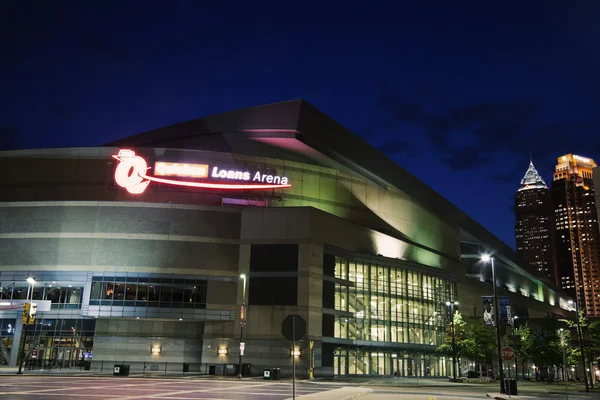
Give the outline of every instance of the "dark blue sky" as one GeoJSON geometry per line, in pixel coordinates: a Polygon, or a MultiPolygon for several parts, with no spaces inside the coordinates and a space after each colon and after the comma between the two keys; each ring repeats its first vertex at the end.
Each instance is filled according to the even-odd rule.
{"type": "Polygon", "coordinates": [[[337,1],[270,2],[141,1],[21,1],[0,2],[0,72],[2,79],[0,123],[1,147],[30,147],[91,146],[161,126],[233,109],[302,97],[372,143],[514,247],[512,197],[527,166],[529,154],[548,183],[557,157],[569,151],[600,159],[599,111],[600,31],[598,1],[509,1],[497,2],[467,1],[361,2],[352,3],[337,1]]]}

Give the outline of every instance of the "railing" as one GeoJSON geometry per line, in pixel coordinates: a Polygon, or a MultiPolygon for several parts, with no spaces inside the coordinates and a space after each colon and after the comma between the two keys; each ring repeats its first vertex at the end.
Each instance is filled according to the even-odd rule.
{"type": "Polygon", "coordinates": [[[136,374],[172,375],[181,374],[210,374],[210,365],[206,363],[194,363],[172,362],[150,362],[119,360],[109,361],[101,360],[99,361],[91,361],[89,368],[90,371],[99,372],[107,372],[112,373],[115,365],[129,365],[129,375],[136,374]]]}
{"type": "MultiPolygon", "coordinates": [[[[48,360],[33,360],[28,360],[24,367],[28,370],[60,371],[75,372],[88,372],[94,374],[113,374],[115,366],[125,365],[129,367],[129,376],[145,375],[148,376],[174,376],[197,375],[230,376],[238,376],[238,363],[232,363],[221,364],[215,363],[199,363],[136,361],[124,360],[101,360],[79,361],[71,363],[59,361],[55,363],[49,363],[48,360]]],[[[274,365],[263,365],[244,363],[242,366],[242,375],[246,377],[254,376],[252,377],[262,376],[264,369],[268,369],[279,368],[282,372],[282,376],[291,376],[291,367],[288,365],[272,364],[274,365]]],[[[302,375],[303,371],[297,370],[298,376],[302,375]]]]}
{"type": "Polygon", "coordinates": [[[182,375],[189,374],[209,374],[211,370],[210,366],[215,364],[199,363],[167,362],[148,362],[119,360],[109,361],[97,360],[70,362],[59,361],[52,363],[47,360],[34,360],[28,359],[25,367],[29,370],[54,370],[87,371],[105,373],[113,373],[113,369],[115,365],[129,365],[130,374],[142,374],[171,375],[178,374],[182,375]]]}

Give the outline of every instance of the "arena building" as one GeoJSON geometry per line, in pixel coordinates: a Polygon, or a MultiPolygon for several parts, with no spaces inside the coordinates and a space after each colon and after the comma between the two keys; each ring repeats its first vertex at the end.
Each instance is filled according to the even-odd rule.
{"type": "Polygon", "coordinates": [[[499,295],[511,297],[514,313],[531,318],[568,314],[568,298],[558,288],[520,267],[513,250],[455,206],[369,144],[304,101],[289,101],[214,115],[135,135],[100,147],[0,151],[0,166],[5,172],[0,185],[0,326],[2,334],[0,364],[17,365],[18,345],[24,339],[28,365],[39,368],[108,368],[123,362],[142,372],[181,370],[236,374],[242,340],[244,373],[261,373],[264,367],[278,367],[287,375],[294,357],[300,376],[360,375],[449,376],[452,362],[434,351],[444,341],[450,303],[458,302],[463,315],[481,316],[483,296],[492,294],[490,265],[479,261],[482,253],[494,254],[499,295]],[[281,335],[281,323],[287,315],[299,315],[306,321],[307,333],[295,347],[281,335]],[[21,319],[22,307],[30,290],[38,309],[35,324],[24,330],[21,319]]]}

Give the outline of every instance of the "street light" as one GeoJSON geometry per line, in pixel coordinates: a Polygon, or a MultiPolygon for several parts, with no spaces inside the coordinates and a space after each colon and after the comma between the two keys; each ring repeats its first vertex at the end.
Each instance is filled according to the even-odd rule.
{"type": "Polygon", "coordinates": [[[26,280],[30,286],[27,297],[26,301],[29,301],[29,310],[27,313],[26,322],[23,326],[23,331],[22,335],[20,339],[21,340],[19,364],[19,368],[17,374],[22,374],[22,368],[25,356],[25,344],[27,337],[30,314],[32,308],[32,304],[34,287],[36,283],[35,278],[31,276],[27,276],[26,280]]]}
{"type": "MultiPolygon", "coordinates": [[[[516,334],[515,336],[516,320],[519,318],[516,314],[512,319],[511,323],[512,327],[512,339],[514,352],[515,356],[514,359],[515,377],[518,381],[518,367],[517,354],[516,356],[517,351],[516,334]]],[[[510,366],[509,368],[509,375],[510,373],[510,366]]],[[[524,380],[524,375],[523,378],[524,380]]]]}
{"type": "Polygon", "coordinates": [[[242,370],[243,354],[245,349],[245,345],[243,341],[243,336],[244,328],[246,321],[246,307],[245,303],[246,283],[247,282],[245,274],[240,274],[239,278],[243,280],[243,285],[242,298],[240,310],[240,323],[241,327],[240,336],[240,346],[239,357],[238,374],[238,378],[242,378],[242,370]]]}
{"type": "Polygon", "coordinates": [[[582,360],[583,366],[584,379],[586,388],[586,392],[589,392],[589,386],[588,382],[587,373],[586,363],[584,351],[583,340],[581,325],[579,315],[579,309],[577,301],[571,300],[570,303],[575,305],[576,317],[577,328],[578,336],[578,341],[579,341],[582,360]]]}
{"type": "Polygon", "coordinates": [[[452,360],[453,380],[455,381],[457,380],[456,365],[456,356],[455,335],[454,312],[454,305],[458,306],[458,301],[451,302],[447,300],[446,305],[448,307],[450,307],[451,311],[450,323],[451,325],[452,348],[452,360]]]}
{"type": "Polygon", "coordinates": [[[568,371],[564,371],[567,367],[567,362],[565,346],[565,340],[564,335],[563,328],[560,328],[559,333],[560,331],[561,342],[563,357],[563,377],[565,384],[565,388],[566,400],[568,400],[568,387],[567,383],[568,381],[568,371]]]}
{"type": "Polygon", "coordinates": [[[495,264],[495,258],[487,254],[481,256],[481,260],[484,262],[491,262],[493,290],[494,305],[495,313],[495,321],[497,341],[497,349],[498,363],[500,383],[500,390],[501,394],[505,394],[504,385],[504,380],[503,365],[501,355],[501,349],[500,326],[499,309],[497,291],[496,285],[495,264]]]}

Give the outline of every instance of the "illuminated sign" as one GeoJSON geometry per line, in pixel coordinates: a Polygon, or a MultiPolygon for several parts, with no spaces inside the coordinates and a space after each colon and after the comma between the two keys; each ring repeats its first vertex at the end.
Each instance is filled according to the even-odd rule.
{"type": "Polygon", "coordinates": [[[225,169],[214,165],[208,177],[209,166],[202,164],[193,164],[156,162],[155,167],[155,175],[147,175],[148,167],[145,159],[135,154],[134,150],[122,149],[118,154],[113,156],[119,163],[115,170],[115,182],[132,194],[142,194],[151,182],[167,184],[178,186],[219,189],[246,190],[260,190],[284,188],[291,187],[286,177],[258,172],[252,173],[246,171],[225,169]],[[157,175],[198,178],[209,178],[219,180],[228,180],[239,181],[248,183],[221,183],[202,181],[189,181],[160,178],[157,175]]]}
{"type": "Polygon", "coordinates": [[[578,160],[586,163],[590,163],[591,160],[588,158],[582,157],[577,155],[573,155],[574,158],[578,160]]]}
{"type": "Polygon", "coordinates": [[[250,172],[244,172],[236,170],[229,170],[219,169],[219,167],[213,167],[211,174],[212,178],[249,181],[251,180],[257,182],[279,184],[283,185],[287,185],[288,181],[287,177],[281,177],[276,175],[266,174],[261,174],[259,171],[251,175],[250,172]]]}
{"type": "Polygon", "coordinates": [[[204,178],[208,177],[208,170],[209,166],[204,164],[171,163],[165,162],[155,162],[155,175],[160,176],[176,176],[181,177],[204,178]]]}

